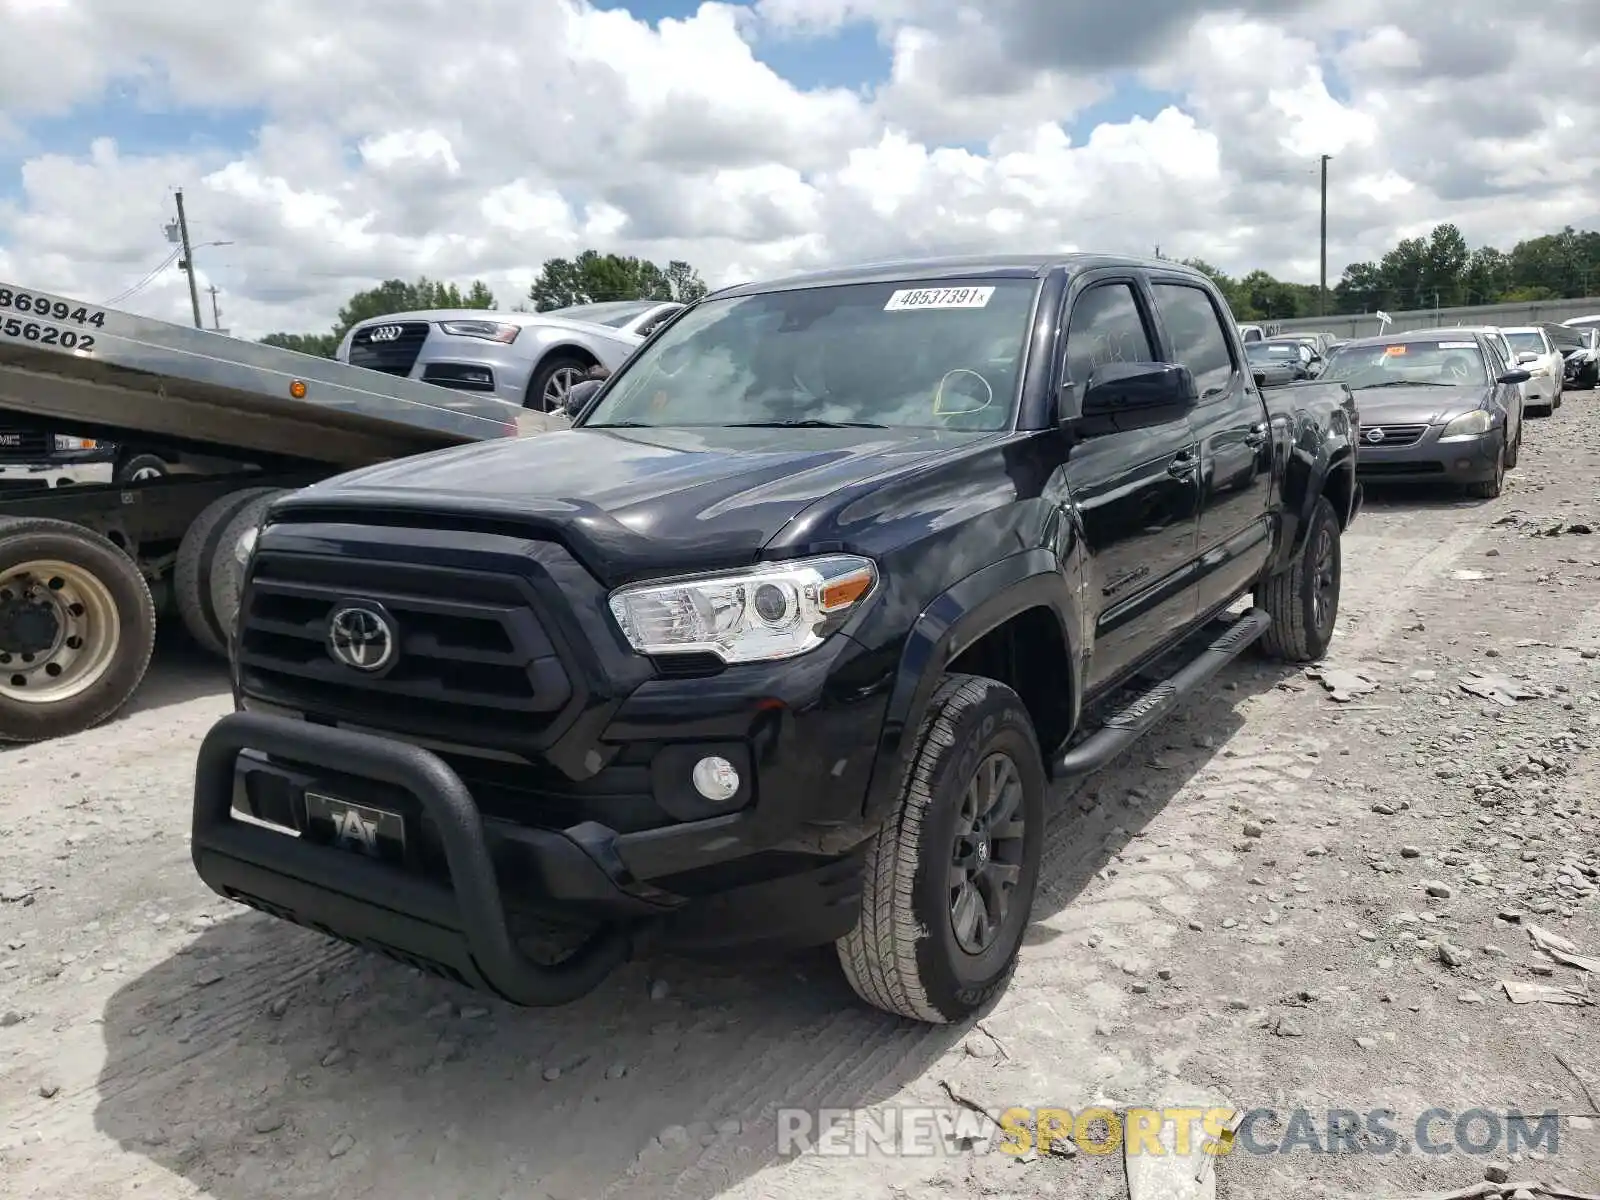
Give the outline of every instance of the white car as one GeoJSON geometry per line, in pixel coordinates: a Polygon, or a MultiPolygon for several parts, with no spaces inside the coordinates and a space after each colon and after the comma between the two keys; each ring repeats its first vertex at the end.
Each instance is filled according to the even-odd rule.
{"type": "Polygon", "coordinates": [[[1525,367],[1532,376],[1524,386],[1525,409],[1535,410],[1541,415],[1550,415],[1561,404],[1564,374],[1564,356],[1552,343],[1544,329],[1537,326],[1500,327],[1516,355],[1515,364],[1525,367]]]}
{"type": "Polygon", "coordinates": [[[1572,318],[1561,323],[1575,329],[1585,342],[1585,349],[1578,352],[1583,364],[1578,370],[1576,379],[1579,386],[1593,388],[1600,384],[1600,313],[1572,318]]]}

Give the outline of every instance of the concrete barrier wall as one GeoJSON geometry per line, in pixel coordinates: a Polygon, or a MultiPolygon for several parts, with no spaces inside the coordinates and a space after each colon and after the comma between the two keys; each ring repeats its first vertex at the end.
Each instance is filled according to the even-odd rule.
{"type": "MultiPolygon", "coordinates": [[[[1544,322],[1560,323],[1574,317],[1600,315],[1600,296],[1547,301],[1390,312],[1391,321],[1388,332],[1437,327],[1481,324],[1501,326],[1516,326],[1544,322]]],[[[1341,337],[1375,336],[1385,331],[1374,314],[1334,315],[1258,323],[1271,332],[1327,331],[1341,337]]]]}

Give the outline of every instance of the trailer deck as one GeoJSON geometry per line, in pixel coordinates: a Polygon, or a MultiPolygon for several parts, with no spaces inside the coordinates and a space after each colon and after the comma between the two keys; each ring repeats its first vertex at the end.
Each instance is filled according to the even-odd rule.
{"type": "Polygon", "coordinates": [[[0,408],[91,437],[153,439],[242,460],[288,459],[348,468],[486,438],[523,435],[561,426],[563,420],[520,409],[498,399],[387,375],[377,371],[104,308],[0,281],[0,408]]]}

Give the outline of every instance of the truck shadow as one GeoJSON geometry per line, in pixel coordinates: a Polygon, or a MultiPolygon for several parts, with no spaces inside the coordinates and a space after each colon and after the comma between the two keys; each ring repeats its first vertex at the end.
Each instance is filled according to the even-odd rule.
{"type": "Polygon", "coordinates": [[[158,629],[155,653],[145,679],[119,715],[119,719],[205,697],[226,694],[229,688],[227,664],[198,645],[177,621],[162,623],[158,629]]]}
{"type": "MultiPolygon", "coordinates": [[[[862,1108],[893,1100],[959,1046],[972,1024],[932,1028],[881,1014],[855,999],[829,950],[731,961],[657,957],[630,964],[585,1000],[560,1010],[521,1011],[258,914],[241,910],[209,926],[181,951],[117,991],[102,1014],[107,1053],[98,1088],[97,1130],[219,1200],[275,1200],[288,1195],[379,1194],[401,1198],[437,1195],[711,1199],[779,1161],[779,1109],[862,1108]]],[[[1053,795],[1045,867],[1023,964],[1056,936],[1091,881],[1227,743],[1244,722],[1236,702],[1269,691],[1294,671],[1246,658],[1135,746],[1120,763],[1053,795]]],[[[1054,1072],[1074,1072],[1073,1050],[1064,1047],[1054,1072]]],[[[947,1103],[922,1080],[916,1102],[947,1103]]],[[[1139,1051],[1112,1041],[1110,1053],[1139,1051]]]]}

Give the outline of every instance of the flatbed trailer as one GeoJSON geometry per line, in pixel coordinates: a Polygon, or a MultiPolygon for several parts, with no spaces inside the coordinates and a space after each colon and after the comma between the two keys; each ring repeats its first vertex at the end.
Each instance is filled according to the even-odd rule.
{"type": "Polygon", "coordinates": [[[0,281],[0,514],[0,741],[32,742],[90,728],[119,712],[138,689],[153,653],[158,615],[174,612],[199,644],[225,657],[236,609],[245,548],[268,502],[287,489],[301,487],[361,466],[490,438],[528,436],[565,424],[565,419],[512,406],[503,401],[111,309],[0,281]],[[137,445],[147,459],[185,464],[181,470],[89,483],[51,465],[51,450],[61,443],[137,445]]]}

